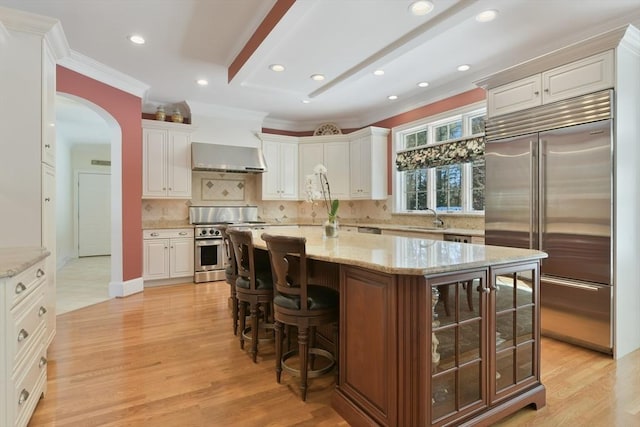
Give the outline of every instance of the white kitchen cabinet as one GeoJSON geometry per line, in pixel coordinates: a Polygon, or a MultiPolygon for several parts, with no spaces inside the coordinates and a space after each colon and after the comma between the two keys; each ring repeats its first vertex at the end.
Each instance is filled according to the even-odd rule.
{"type": "Polygon", "coordinates": [[[55,108],[56,86],[56,62],[52,52],[48,49],[44,49],[43,56],[42,83],[42,138],[41,147],[42,151],[41,155],[43,163],[55,167],[56,149],[56,130],[55,126],[56,118],[55,108]]]}
{"type": "MultiPolygon", "coordinates": [[[[299,146],[299,161],[300,179],[299,183],[300,199],[306,199],[306,176],[314,173],[313,169],[318,164],[323,164],[327,169],[327,178],[330,184],[332,198],[344,200],[350,198],[350,179],[349,144],[346,136],[341,135],[343,141],[315,142],[301,142],[299,146]]],[[[325,139],[335,140],[335,136],[331,136],[311,137],[307,138],[314,141],[325,139]]]]}
{"type": "Polygon", "coordinates": [[[150,280],[180,278],[194,275],[194,240],[193,229],[189,228],[184,229],[166,229],[144,230],[143,239],[143,277],[145,281],[150,280]]]}
{"type": "Polygon", "coordinates": [[[358,199],[381,200],[387,198],[387,141],[388,129],[369,127],[350,134],[350,199],[358,199]]]}
{"type": "Polygon", "coordinates": [[[46,266],[45,251],[17,248],[10,254],[13,259],[23,258],[15,267],[29,265],[24,269],[11,271],[9,276],[0,277],[0,320],[2,332],[0,336],[0,376],[0,425],[23,427],[27,425],[39,400],[47,392],[47,305],[45,301],[46,283],[49,272],[46,266]]]}
{"type": "Polygon", "coordinates": [[[47,325],[46,343],[48,347],[54,339],[56,330],[56,260],[54,255],[56,247],[56,183],[55,170],[49,165],[43,163],[42,168],[42,246],[46,248],[52,255],[45,259],[47,275],[45,280],[44,289],[47,325]]]}
{"type": "Polygon", "coordinates": [[[586,94],[613,87],[615,82],[614,69],[614,54],[612,49],[603,52],[521,79],[489,89],[487,99],[488,116],[493,117],[521,110],[586,94]]]}
{"type": "Polygon", "coordinates": [[[290,141],[285,137],[276,135],[260,134],[263,146],[263,152],[267,166],[267,171],[261,174],[262,188],[262,200],[279,200],[283,199],[292,200],[298,200],[298,148],[297,139],[290,141]]]}
{"type": "Polygon", "coordinates": [[[143,198],[152,198],[187,199],[191,198],[191,184],[192,180],[191,161],[191,130],[189,125],[143,120],[143,198]]]}

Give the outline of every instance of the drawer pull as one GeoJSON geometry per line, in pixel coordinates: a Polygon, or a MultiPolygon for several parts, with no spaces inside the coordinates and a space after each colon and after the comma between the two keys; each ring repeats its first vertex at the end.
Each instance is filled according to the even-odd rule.
{"type": "Polygon", "coordinates": [[[185,236],[189,233],[182,231],[184,232],[179,232],[179,235],[184,236],[185,236]]]}
{"type": "Polygon", "coordinates": [[[38,315],[40,317],[45,314],[47,313],[47,309],[45,307],[41,306],[39,310],[38,315]]]}
{"type": "Polygon", "coordinates": [[[23,292],[27,289],[25,285],[21,282],[20,282],[16,285],[15,290],[15,294],[19,294],[23,292]]]}
{"type": "Polygon", "coordinates": [[[149,236],[155,237],[159,236],[159,233],[155,232],[153,232],[149,234],[151,235],[149,236]]]}
{"type": "Polygon", "coordinates": [[[21,342],[26,339],[29,335],[29,334],[25,329],[21,329],[18,335],[17,340],[19,342],[21,342]]]}
{"type": "Polygon", "coordinates": [[[26,389],[23,389],[20,394],[19,397],[18,404],[21,405],[27,400],[30,394],[26,389]]]}
{"type": "Polygon", "coordinates": [[[45,275],[45,272],[41,269],[40,268],[37,270],[36,277],[39,278],[45,275]]]}
{"type": "Polygon", "coordinates": [[[41,368],[47,364],[48,362],[48,361],[45,357],[41,357],[39,363],[39,367],[41,368]]]}

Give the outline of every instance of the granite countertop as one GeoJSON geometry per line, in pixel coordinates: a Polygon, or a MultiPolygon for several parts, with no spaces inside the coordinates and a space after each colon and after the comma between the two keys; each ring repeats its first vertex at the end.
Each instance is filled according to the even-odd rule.
{"type": "Polygon", "coordinates": [[[369,223],[347,223],[341,224],[345,226],[362,227],[368,227],[379,228],[382,230],[387,230],[406,231],[423,233],[446,234],[451,234],[481,237],[484,237],[484,230],[480,229],[443,228],[439,228],[422,226],[391,224],[369,223]]]}
{"type": "Polygon", "coordinates": [[[409,237],[355,233],[341,233],[338,238],[323,238],[321,229],[316,226],[304,226],[297,229],[287,228],[283,229],[273,228],[266,230],[252,230],[255,247],[266,249],[266,243],[259,237],[266,232],[279,235],[306,237],[307,241],[306,251],[309,258],[337,263],[363,267],[371,270],[394,274],[415,275],[423,275],[450,272],[472,268],[478,268],[514,262],[535,260],[548,257],[546,253],[534,250],[460,243],[409,237]]]}
{"type": "Polygon", "coordinates": [[[21,247],[19,248],[0,248],[0,278],[12,277],[18,274],[32,266],[41,260],[47,257],[50,253],[47,249],[40,247],[21,247]]]}

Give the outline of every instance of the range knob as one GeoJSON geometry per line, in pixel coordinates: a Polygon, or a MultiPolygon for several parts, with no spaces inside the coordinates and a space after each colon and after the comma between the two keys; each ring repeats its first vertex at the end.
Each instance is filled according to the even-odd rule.
{"type": "Polygon", "coordinates": [[[212,229],[210,229],[209,232],[209,234],[213,235],[214,233],[215,235],[215,231],[212,229]]]}
{"type": "Polygon", "coordinates": [[[220,234],[220,230],[215,230],[213,233],[214,235],[219,236],[220,234]]]}
{"type": "Polygon", "coordinates": [[[203,236],[207,234],[207,230],[205,229],[204,229],[200,231],[200,235],[204,235],[203,236]]]}

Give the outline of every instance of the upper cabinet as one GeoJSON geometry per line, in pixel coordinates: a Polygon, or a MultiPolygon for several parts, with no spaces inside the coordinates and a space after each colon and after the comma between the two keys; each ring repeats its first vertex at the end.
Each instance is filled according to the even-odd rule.
{"type": "Polygon", "coordinates": [[[191,129],[189,125],[161,122],[150,120],[142,120],[143,130],[143,198],[170,198],[187,199],[191,198],[191,184],[192,180],[191,161],[191,129]]]}
{"type": "Polygon", "coordinates": [[[330,184],[331,195],[333,199],[350,199],[350,178],[349,173],[350,167],[349,146],[346,135],[332,135],[326,136],[307,137],[302,138],[299,147],[299,183],[300,199],[304,200],[306,197],[306,177],[314,173],[314,167],[319,164],[323,164],[327,169],[327,178],[330,184]]]}
{"type": "Polygon", "coordinates": [[[267,171],[261,174],[262,188],[262,199],[265,200],[298,200],[298,147],[297,138],[283,137],[278,135],[260,134],[263,145],[263,152],[267,166],[267,171]]]}
{"type": "Polygon", "coordinates": [[[383,128],[369,127],[350,134],[350,199],[362,199],[379,200],[387,198],[387,137],[389,130],[383,128]]]}
{"type": "Polygon", "coordinates": [[[488,104],[488,116],[493,117],[561,100],[614,87],[614,53],[612,49],[604,52],[579,60],[499,86],[489,89],[487,98],[488,104]]]}

